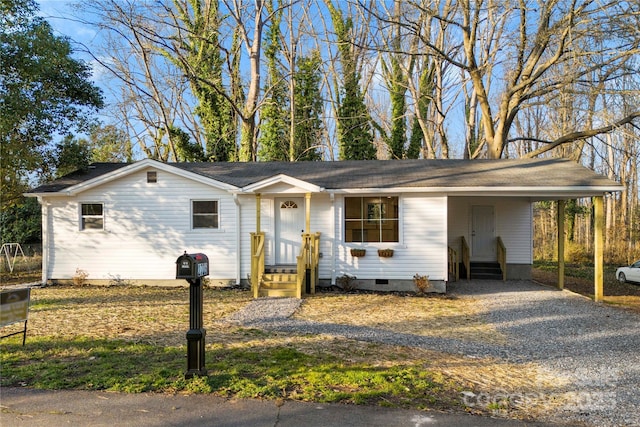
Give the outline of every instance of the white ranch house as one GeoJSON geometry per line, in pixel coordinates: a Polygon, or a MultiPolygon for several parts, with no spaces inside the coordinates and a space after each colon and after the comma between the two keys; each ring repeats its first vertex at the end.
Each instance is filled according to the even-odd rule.
{"type": "Polygon", "coordinates": [[[622,190],[622,186],[569,160],[553,159],[515,160],[406,160],[384,161],[216,163],[162,163],[149,159],[130,164],[99,163],[32,190],[27,196],[37,197],[42,206],[43,230],[43,283],[69,282],[79,269],[87,273],[89,283],[107,283],[117,278],[140,284],[175,283],[175,261],[184,251],[205,253],[210,261],[210,283],[217,285],[251,284],[255,295],[302,295],[315,292],[315,287],[334,284],[340,276],[354,275],[359,287],[374,290],[414,290],[413,275],[426,275],[437,291],[444,292],[449,281],[482,273],[481,268],[491,265],[501,279],[529,279],[532,265],[533,202],[544,200],[564,200],[583,197],[596,197],[596,215],[601,215],[602,196],[622,190]],[[380,256],[377,250],[392,249],[392,256],[380,256]]]}

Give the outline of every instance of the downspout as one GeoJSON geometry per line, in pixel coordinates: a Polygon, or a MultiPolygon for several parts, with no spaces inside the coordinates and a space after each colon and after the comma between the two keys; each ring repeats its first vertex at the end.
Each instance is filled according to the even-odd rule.
{"type": "Polygon", "coordinates": [[[233,199],[236,206],[236,249],[236,285],[241,285],[241,208],[237,192],[233,194],[233,199]]]}
{"type": "Polygon", "coordinates": [[[337,224],[335,216],[335,192],[329,192],[329,195],[331,203],[331,217],[333,233],[332,240],[332,250],[331,248],[332,256],[331,279],[331,286],[335,285],[336,281],[336,246],[337,248],[336,238],[337,234],[336,225],[337,224]]]}
{"type": "Polygon", "coordinates": [[[41,205],[42,225],[42,285],[46,287],[48,280],[48,268],[49,248],[48,248],[50,240],[49,235],[49,229],[48,225],[49,221],[49,213],[50,207],[49,203],[44,200],[40,195],[36,198],[41,205]]]}

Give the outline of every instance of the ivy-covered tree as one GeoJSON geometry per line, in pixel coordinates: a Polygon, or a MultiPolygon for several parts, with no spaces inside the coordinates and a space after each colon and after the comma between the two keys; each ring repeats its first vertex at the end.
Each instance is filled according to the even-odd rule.
{"type": "Polygon", "coordinates": [[[2,209],[21,201],[21,194],[29,184],[28,179],[39,172],[48,154],[52,149],[51,142],[54,135],[67,133],[72,129],[85,129],[94,111],[103,105],[102,93],[90,80],[91,70],[89,65],[73,58],[69,40],[54,35],[50,25],[42,18],[37,16],[38,6],[35,0],[2,0],[0,4],[0,101],[0,168],[1,174],[0,185],[1,203],[2,209]]]}
{"type": "Polygon", "coordinates": [[[183,38],[177,37],[182,55],[175,57],[171,51],[165,51],[165,55],[188,75],[192,91],[198,101],[194,111],[198,115],[205,134],[207,159],[211,161],[234,161],[238,159],[237,144],[236,146],[238,118],[229,101],[229,95],[223,83],[223,71],[224,61],[220,52],[219,38],[220,26],[220,15],[218,1],[191,0],[188,5],[182,1],[174,0],[174,5],[178,11],[177,15],[185,28],[187,36],[183,38]]]}
{"type": "Polygon", "coordinates": [[[191,141],[188,133],[178,127],[172,126],[170,128],[170,136],[175,145],[177,160],[183,162],[200,162],[205,161],[205,154],[202,146],[197,143],[191,141]]]}
{"type": "Polygon", "coordinates": [[[327,2],[327,6],[330,12],[336,36],[342,75],[343,85],[341,89],[342,95],[338,101],[336,122],[337,130],[337,140],[339,148],[339,155],[342,160],[363,160],[376,158],[376,149],[373,143],[374,139],[370,115],[366,106],[360,84],[360,77],[357,67],[352,40],[353,21],[351,17],[343,17],[342,12],[334,7],[331,2],[327,2]]]}
{"type": "Polygon", "coordinates": [[[299,58],[295,75],[294,104],[295,129],[294,133],[295,151],[295,160],[315,161],[322,160],[322,142],[324,131],[321,117],[324,107],[321,91],[321,76],[320,72],[321,60],[319,51],[314,51],[309,56],[299,58]]]}
{"type": "MultiPolygon", "coordinates": [[[[280,42],[281,33],[280,26],[282,15],[282,8],[274,13],[271,26],[269,28],[265,42],[264,54],[267,61],[267,72],[265,95],[260,114],[259,159],[263,161],[290,161],[289,150],[289,123],[288,116],[289,104],[288,92],[285,77],[278,62],[278,56],[281,51],[280,42]]],[[[272,4],[268,2],[269,13],[273,12],[272,4]]]]}
{"type": "Polygon", "coordinates": [[[418,159],[421,153],[425,136],[423,126],[426,128],[425,124],[428,112],[429,106],[432,101],[433,82],[434,66],[428,66],[423,68],[418,84],[418,91],[417,100],[408,148],[405,156],[410,159],[418,159]]]}

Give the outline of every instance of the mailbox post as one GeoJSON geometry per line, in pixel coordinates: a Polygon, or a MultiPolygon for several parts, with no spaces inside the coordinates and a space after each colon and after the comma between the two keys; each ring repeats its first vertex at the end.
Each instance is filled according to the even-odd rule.
{"type": "Polygon", "coordinates": [[[176,260],[176,279],[186,279],[190,284],[190,328],[186,334],[187,342],[187,370],[185,374],[185,378],[191,378],[196,375],[201,376],[208,375],[205,366],[205,341],[206,331],[203,327],[203,308],[202,277],[209,275],[209,266],[208,257],[204,254],[200,253],[188,254],[186,252],[176,260]]]}

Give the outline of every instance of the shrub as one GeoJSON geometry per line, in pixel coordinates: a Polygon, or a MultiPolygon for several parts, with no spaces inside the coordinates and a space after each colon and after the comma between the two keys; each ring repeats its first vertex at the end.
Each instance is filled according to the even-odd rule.
{"type": "Polygon", "coordinates": [[[424,294],[428,291],[431,286],[428,276],[424,275],[419,275],[421,274],[417,273],[413,276],[414,283],[416,286],[418,293],[423,294],[424,294]]]}
{"type": "Polygon", "coordinates": [[[87,272],[79,268],[77,268],[75,274],[72,279],[73,280],[73,284],[77,286],[82,286],[85,284],[86,280],[89,275],[87,272]]]}
{"type": "Polygon", "coordinates": [[[336,280],[337,284],[346,292],[349,292],[354,290],[357,289],[357,285],[355,282],[356,276],[351,275],[346,273],[341,276],[337,277],[336,280]]]}

